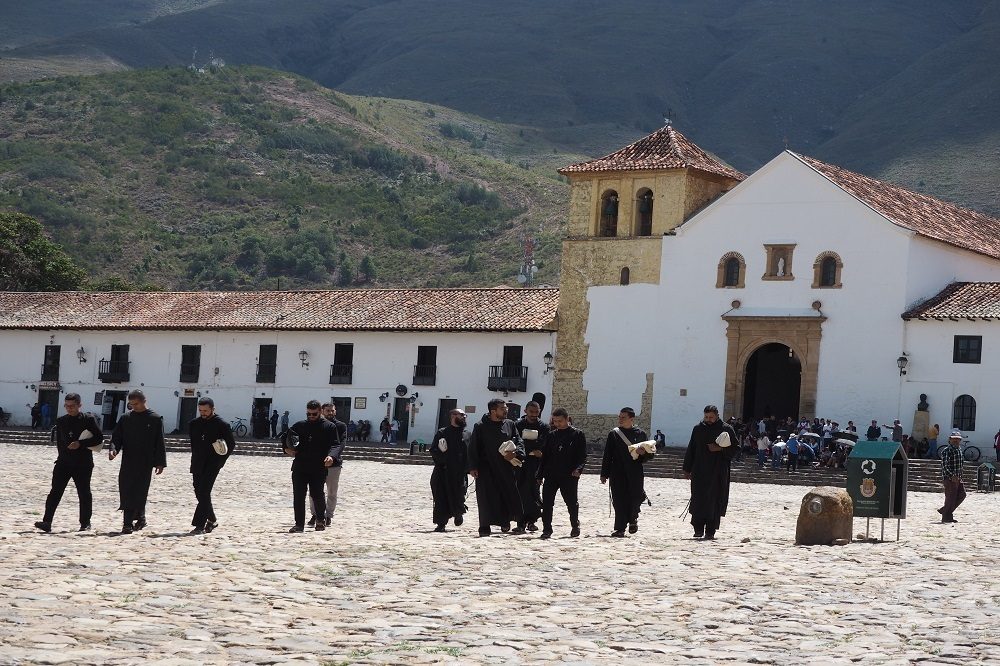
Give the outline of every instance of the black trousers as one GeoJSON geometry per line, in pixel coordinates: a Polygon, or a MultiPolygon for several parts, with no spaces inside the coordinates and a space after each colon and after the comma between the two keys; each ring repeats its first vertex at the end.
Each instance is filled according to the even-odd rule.
{"type": "Polygon", "coordinates": [[[124,491],[121,490],[122,483],[120,471],[119,479],[124,523],[131,523],[137,520],[146,520],[146,506],[153,472],[152,468],[129,472],[133,478],[128,478],[128,483],[124,491]]]}
{"type": "Polygon", "coordinates": [[[305,525],[305,499],[307,492],[313,501],[317,516],[325,516],[326,512],[325,483],[328,470],[324,467],[317,471],[292,471],[293,502],[295,525],[301,527],[305,525]]]}
{"type": "Polygon", "coordinates": [[[560,493],[568,509],[571,526],[575,527],[579,525],[578,513],[579,515],[578,489],[579,477],[566,476],[559,478],[545,478],[542,490],[542,518],[544,531],[551,531],[554,506],[556,494],[560,493]]]}
{"type": "Polygon", "coordinates": [[[89,467],[64,465],[57,462],[53,468],[52,486],[46,501],[43,522],[51,523],[68,483],[72,479],[76,487],[79,500],[79,513],[81,526],[90,524],[92,513],[93,498],[90,486],[93,468],[89,467]]]}
{"type": "Polygon", "coordinates": [[[192,526],[203,529],[208,522],[216,523],[217,519],[212,504],[211,493],[221,468],[210,466],[193,473],[193,485],[197,503],[192,522],[192,526]]]}
{"type": "Polygon", "coordinates": [[[637,520],[642,501],[640,498],[637,504],[634,500],[630,485],[626,480],[613,479],[609,480],[612,499],[612,503],[614,510],[614,531],[624,531],[629,523],[637,520]]]}

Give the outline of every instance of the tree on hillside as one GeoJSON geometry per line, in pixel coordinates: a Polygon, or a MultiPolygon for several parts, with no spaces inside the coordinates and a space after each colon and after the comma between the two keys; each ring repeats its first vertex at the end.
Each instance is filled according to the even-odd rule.
{"type": "Polygon", "coordinates": [[[377,271],[373,261],[369,255],[365,255],[362,260],[360,266],[360,272],[364,275],[365,281],[369,283],[374,281],[377,277],[377,271]]]}
{"type": "Polygon", "coordinates": [[[349,257],[345,257],[341,263],[340,268],[339,281],[341,286],[348,287],[354,282],[355,276],[353,263],[349,257]]]}
{"type": "Polygon", "coordinates": [[[75,290],[83,286],[85,274],[63,250],[47,238],[40,223],[33,218],[20,213],[0,212],[0,291],[46,291],[75,290]]]}

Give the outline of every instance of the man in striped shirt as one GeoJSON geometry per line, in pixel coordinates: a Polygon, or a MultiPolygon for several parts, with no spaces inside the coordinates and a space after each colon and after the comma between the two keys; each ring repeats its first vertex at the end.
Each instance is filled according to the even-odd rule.
{"type": "Polygon", "coordinates": [[[937,511],[942,515],[941,523],[957,523],[953,516],[954,510],[964,501],[966,494],[962,480],[963,462],[963,454],[960,447],[963,434],[958,430],[953,430],[949,437],[948,444],[941,456],[943,482],[945,499],[944,506],[937,511]]]}

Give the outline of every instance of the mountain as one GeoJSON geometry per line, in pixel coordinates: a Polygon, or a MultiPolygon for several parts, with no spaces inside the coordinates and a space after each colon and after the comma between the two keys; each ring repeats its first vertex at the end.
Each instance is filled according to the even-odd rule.
{"type": "Polygon", "coordinates": [[[500,124],[424,103],[355,97],[334,92],[298,76],[255,67],[214,66],[206,69],[162,68],[11,84],[0,87],[0,208],[34,215],[97,283],[182,289],[327,287],[335,285],[410,286],[515,285],[527,236],[535,238],[539,282],[556,282],[567,189],[554,169],[581,156],[557,152],[538,130],[500,124]]]}
{"type": "Polygon", "coordinates": [[[564,150],[598,156],[660,126],[667,109],[683,132],[743,171],[752,171],[787,146],[802,153],[997,214],[1000,210],[1000,127],[1000,0],[945,3],[934,0],[846,0],[834,3],[787,0],[623,0],[611,4],[593,1],[379,0],[227,0],[218,2],[110,1],[83,18],[69,10],[93,4],[77,0],[51,0],[45,4],[69,8],[47,26],[33,3],[3,3],[8,34],[26,34],[0,57],[0,78],[91,66],[96,69],[190,64],[214,57],[291,71],[346,93],[426,101],[505,123],[542,129],[546,140],[564,150]]]}

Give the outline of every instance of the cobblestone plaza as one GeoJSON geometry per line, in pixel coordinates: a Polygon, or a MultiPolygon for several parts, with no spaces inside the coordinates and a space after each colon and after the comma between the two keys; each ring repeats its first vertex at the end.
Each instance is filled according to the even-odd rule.
{"type": "MultiPolygon", "coordinates": [[[[795,548],[792,541],[803,487],[734,484],[729,513],[715,542],[696,541],[680,515],[687,500],[686,483],[671,479],[646,479],[653,506],[644,508],[637,536],[611,540],[607,490],[590,474],[580,484],[583,537],[571,540],[562,501],[556,503],[555,538],[547,542],[528,536],[475,537],[475,496],[469,498],[472,519],[445,534],[432,533],[428,466],[346,462],[337,513],[327,532],[286,533],[292,519],[289,462],[280,458],[237,456],[223,469],[214,494],[221,527],[210,535],[188,535],[194,500],[185,455],[170,454],[167,471],[153,480],[146,530],[118,537],[117,462],[96,460],[94,532],[77,532],[77,501],[71,484],[58,511],[51,535],[34,531],[49,485],[54,449],[0,443],[4,472],[0,481],[0,664],[43,663],[353,663],[775,663],[1000,663],[998,496],[971,493],[952,526],[937,523],[940,494],[912,493],[900,543],[795,548]]],[[[864,532],[864,521],[855,520],[855,532],[864,532]]]]}

